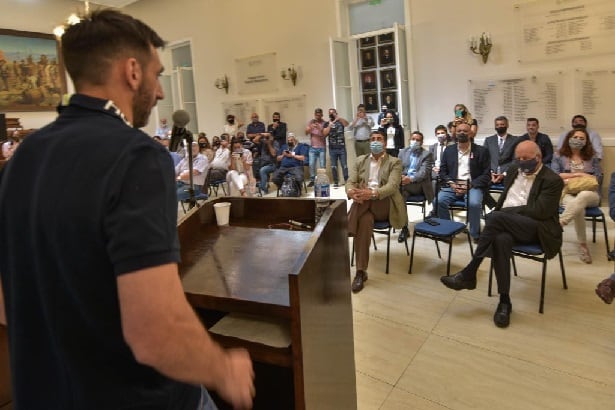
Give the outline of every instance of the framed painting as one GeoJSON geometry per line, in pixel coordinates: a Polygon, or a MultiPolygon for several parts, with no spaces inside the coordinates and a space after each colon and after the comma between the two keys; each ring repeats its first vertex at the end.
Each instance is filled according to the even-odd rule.
{"type": "Polygon", "coordinates": [[[58,42],[52,34],[0,29],[0,111],[6,112],[25,111],[51,111],[55,110],[66,90],[66,78],[58,42]]]}
{"type": "Polygon", "coordinates": [[[370,91],[376,90],[376,76],[375,71],[370,71],[366,72],[362,72],[361,75],[361,79],[362,89],[365,91],[370,91]]]}
{"type": "Polygon", "coordinates": [[[380,80],[381,88],[384,89],[394,89],[397,87],[396,82],[396,76],[395,69],[390,69],[388,70],[381,70],[380,73],[380,80]]]}
{"type": "Polygon", "coordinates": [[[380,46],[378,50],[379,56],[379,60],[380,66],[389,66],[395,64],[395,59],[393,43],[389,45],[380,46]]]}
{"type": "Polygon", "coordinates": [[[376,93],[363,93],[363,103],[365,106],[366,112],[371,113],[377,113],[378,111],[378,98],[376,93]]]}
{"type": "Polygon", "coordinates": [[[397,93],[395,92],[385,92],[381,93],[382,104],[387,106],[388,109],[392,109],[396,111],[397,111],[397,93]]]}
{"type": "Polygon", "coordinates": [[[373,48],[362,49],[360,54],[361,62],[361,69],[363,70],[368,69],[375,68],[376,64],[376,57],[375,55],[376,51],[375,47],[371,47],[373,48]]]}
{"type": "Polygon", "coordinates": [[[368,37],[363,37],[360,39],[360,43],[361,47],[370,47],[375,45],[376,41],[376,37],[375,36],[372,36],[368,37]]]}

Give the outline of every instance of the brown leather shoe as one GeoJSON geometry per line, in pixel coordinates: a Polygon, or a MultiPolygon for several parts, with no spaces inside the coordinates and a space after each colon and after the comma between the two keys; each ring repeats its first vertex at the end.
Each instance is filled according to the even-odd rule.
{"type": "Polygon", "coordinates": [[[353,293],[357,293],[361,291],[364,287],[366,281],[367,281],[368,278],[367,271],[357,270],[356,273],[355,277],[352,282],[351,288],[353,293]]]}

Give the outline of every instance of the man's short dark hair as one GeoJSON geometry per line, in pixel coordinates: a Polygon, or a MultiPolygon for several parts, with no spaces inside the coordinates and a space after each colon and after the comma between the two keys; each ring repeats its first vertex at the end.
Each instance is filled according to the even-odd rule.
{"type": "Polygon", "coordinates": [[[376,134],[380,135],[384,138],[386,138],[386,134],[383,132],[379,130],[373,130],[370,134],[370,139],[372,135],[376,134]]]}
{"type": "Polygon", "coordinates": [[[280,113],[279,112],[275,112],[271,115],[273,116],[277,116],[275,115],[280,116],[280,113]]]}
{"type": "Polygon", "coordinates": [[[574,122],[575,119],[581,119],[583,120],[585,124],[587,124],[587,120],[586,117],[580,114],[578,114],[574,116],[573,117],[571,121],[571,123],[574,122]]]}
{"type": "Polygon", "coordinates": [[[494,122],[497,121],[505,121],[508,125],[508,121],[507,117],[503,116],[499,116],[495,118],[494,122]]]}
{"type": "Polygon", "coordinates": [[[527,117],[526,123],[529,122],[536,122],[539,126],[539,120],[537,118],[533,117],[529,117],[528,119],[527,117]]]}
{"type": "Polygon", "coordinates": [[[82,17],[80,22],[67,28],[61,39],[61,46],[66,68],[77,89],[84,83],[99,85],[104,84],[110,74],[111,63],[116,59],[123,57],[134,57],[145,68],[151,59],[151,47],[158,48],[163,47],[165,43],[155,31],[141,21],[121,12],[111,9],[100,9],[92,12],[82,17]]]}
{"type": "Polygon", "coordinates": [[[447,128],[443,125],[439,124],[441,125],[436,126],[434,132],[435,133],[436,133],[440,130],[442,130],[445,131],[448,135],[448,132],[447,128]]]}

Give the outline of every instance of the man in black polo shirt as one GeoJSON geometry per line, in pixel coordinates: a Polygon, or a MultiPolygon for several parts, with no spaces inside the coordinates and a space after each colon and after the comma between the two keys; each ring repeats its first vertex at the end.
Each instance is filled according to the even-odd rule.
{"type": "Polygon", "coordinates": [[[163,69],[156,49],[165,42],[144,23],[114,10],[97,10],[78,23],[67,28],[62,40],[62,54],[77,91],[53,123],[30,135],[2,173],[0,183],[0,324],[7,324],[15,409],[215,409],[203,386],[213,389],[237,408],[250,408],[254,392],[251,362],[246,351],[225,351],[212,340],[185,299],[177,271],[179,254],[176,224],[177,210],[172,161],[165,149],[136,128],[145,126],[152,108],[163,95],[158,78],[163,69]]]}

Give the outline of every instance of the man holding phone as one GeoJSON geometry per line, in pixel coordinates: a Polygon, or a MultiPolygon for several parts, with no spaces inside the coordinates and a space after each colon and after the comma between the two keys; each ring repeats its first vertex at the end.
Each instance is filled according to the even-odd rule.
{"type": "Polygon", "coordinates": [[[283,145],[278,152],[277,159],[281,166],[273,173],[272,180],[277,186],[279,190],[281,188],[284,178],[287,174],[291,174],[296,182],[300,185],[304,179],[304,162],[308,155],[310,148],[307,144],[299,143],[298,142],[293,132],[288,132],[287,143],[283,145]]]}
{"type": "Polygon", "coordinates": [[[335,108],[330,108],[328,111],[330,121],[324,124],[323,135],[329,138],[329,155],[331,163],[331,171],[334,183],[334,188],[339,188],[339,177],[337,169],[337,164],[339,160],[343,173],[344,181],[348,180],[347,154],[346,150],[344,130],[349,124],[347,120],[339,116],[335,108]]]}

